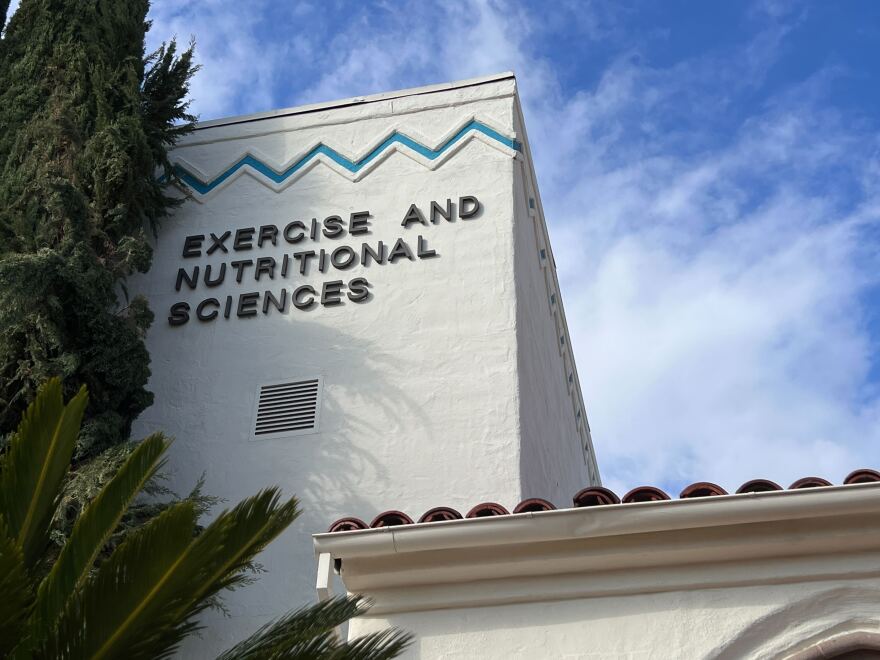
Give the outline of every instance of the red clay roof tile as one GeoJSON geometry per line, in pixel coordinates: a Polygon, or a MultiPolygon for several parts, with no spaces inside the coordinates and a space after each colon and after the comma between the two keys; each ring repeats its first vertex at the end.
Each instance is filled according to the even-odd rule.
{"type": "Polygon", "coordinates": [[[850,484],[876,482],[880,481],[880,472],[870,469],[859,469],[852,472],[845,478],[844,483],[848,485],[850,484]]]}
{"type": "Polygon", "coordinates": [[[485,502],[475,506],[466,514],[465,518],[473,518],[494,516],[501,515],[508,515],[509,513],[504,507],[499,504],[491,502],[485,502]]]}
{"type": "Polygon", "coordinates": [[[419,523],[445,521],[459,519],[463,518],[462,514],[453,508],[441,506],[431,509],[423,514],[418,521],[419,523]]]}
{"type": "Polygon", "coordinates": [[[598,486],[592,486],[583,489],[576,494],[573,499],[573,504],[575,508],[616,504],[620,504],[620,498],[612,491],[606,488],[598,486]]]}
{"type": "Polygon", "coordinates": [[[789,490],[818,487],[831,486],[832,484],[824,478],[818,477],[804,477],[796,481],[789,486],[789,490]]]}
{"type": "MultiPolygon", "coordinates": [[[[652,486],[642,486],[633,489],[620,499],[612,490],[598,486],[590,486],[579,491],[573,498],[574,508],[615,505],[622,503],[661,501],[671,499],[664,491],[652,486]]],[[[726,496],[727,492],[716,484],[709,482],[699,482],[686,487],[679,496],[684,499],[712,496],[726,496]]],[[[401,511],[391,510],[379,514],[369,526],[373,528],[413,524],[413,520],[401,511]]],[[[462,519],[462,514],[453,508],[440,506],[429,510],[419,518],[419,523],[427,523],[462,519]]],[[[485,502],[474,506],[464,518],[473,518],[509,515],[509,511],[499,503],[485,502]]],[[[741,485],[737,490],[737,494],[783,490],[780,485],[767,479],[753,479],[741,485]]],[[[521,502],[514,508],[513,513],[540,512],[556,509],[552,502],[539,498],[530,498],[521,502]]],[[[844,485],[880,482],[880,472],[868,468],[855,470],[844,479],[844,485]]],[[[347,517],[338,520],[331,525],[329,532],[361,530],[368,528],[363,520],[353,517],[347,517]]],[[[833,485],[821,477],[806,477],[795,481],[788,489],[793,490],[833,485]]]]}
{"type": "Polygon", "coordinates": [[[395,526],[407,524],[413,524],[413,520],[406,514],[400,511],[392,510],[380,514],[371,522],[370,527],[375,528],[395,526]]]}
{"type": "Polygon", "coordinates": [[[335,521],[331,526],[328,531],[333,532],[350,531],[368,529],[368,525],[363,521],[354,517],[347,517],[335,521]]]}
{"type": "Polygon", "coordinates": [[[516,514],[530,512],[537,512],[554,510],[557,508],[550,502],[541,498],[530,498],[520,502],[514,509],[512,513],[516,514]]]}
{"type": "Polygon", "coordinates": [[[688,486],[680,492],[679,499],[685,499],[710,496],[728,495],[728,493],[721,487],[716,484],[709,482],[698,482],[688,486]]]}
{"type": "Polygon", "coordinates": [[[621,500],[623,504],[638,502],[670,500],[670,496],[660,489],[652,486],[640,486],[629,491],[621,500]]]}
{"type": "Polygon", "coordinates": [[[749,481],[748,481],[739,487],[736,492],[737,494],[748,493],[765,492],[783,490],[781,486],[775,482],[765,479],[754,479],[749,481]]]}

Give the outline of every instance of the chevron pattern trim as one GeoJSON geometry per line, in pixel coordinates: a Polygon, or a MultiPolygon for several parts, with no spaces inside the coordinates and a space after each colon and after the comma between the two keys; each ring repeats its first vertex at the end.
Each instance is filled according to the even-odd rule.
{"type": "Polygon", "coordinates": [[[398,131],[392,133],[360,159],[353,161],[331,147],[321,143],[281,171],[275,169],[252,154],[246,154],[212,179],[205,180],[179,162],[174,165],[175,173],[193,190],[201,195],[207,195],[243,168],[248,167],[278,186],[297,174],[317,158],[324,156],[355,176],[393,146],[398,145],[408,148],[429,161],[434,161],[471,135],[478,133],[510,149],[521,152],[523,147],[518,140],[506,136],[478,120],[471,120],[464,125],[437,148],[433,149],[398,131]]]}

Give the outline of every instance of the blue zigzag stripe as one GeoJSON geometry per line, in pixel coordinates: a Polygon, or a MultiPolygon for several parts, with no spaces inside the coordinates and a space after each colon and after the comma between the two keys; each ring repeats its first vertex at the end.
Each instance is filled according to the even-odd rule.
{"type": "Polygon", "coordinates": [[[471,120],[436,150],[432,150],[402,133],[395,132],[374,148],[359,161],[351,161],[334,149],[323,144],[318,145],[283,171],[279,172],[252,156],[246,155],[210,181],[203,181],[180,164],[175,164],[174,168],[177,175],[189,186],[202,195],[207,194],[237,172],[241,168],[247,166],[259,172],[275,183],[281,183],[301,169],[320,154],[323,154],[352,173],[356,173],[376,158],[386,149],[394,143],[402,144],[430,160],[436,159],[451,148],[471,131],[476,131],[516,151],[522,151],[522,146],[519,141],[505,136],[479,121],[471,120]]]}

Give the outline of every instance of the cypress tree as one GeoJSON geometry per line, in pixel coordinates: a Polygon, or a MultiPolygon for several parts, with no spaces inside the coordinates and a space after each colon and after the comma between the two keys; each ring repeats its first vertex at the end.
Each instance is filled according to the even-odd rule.
{"type": "MultiPolygon", "coordinates": [[[[188,113],[188,83],[195,70],[191,46],[181,53],[173,40],[153,54],[144,53],[149,0],[22,0],[0,40],[0,437],[10,433],[42,382],[54,375],[61,378],[67,397],[86,384],[91,397],[74,460],[84,461],[128,439],[132,420],[153,401],[146,387],[150,372],[143,336],[153,317],[144,298],[127,298],[125,278],[148,269],[151,261],[149,235],[177,201],[165,188],[175,178],[166,154],[178,139],[192,128],[194,118],[188,113]]],[[[10,0],[0,0],[0,26],[4,22],[10,0]]]]}

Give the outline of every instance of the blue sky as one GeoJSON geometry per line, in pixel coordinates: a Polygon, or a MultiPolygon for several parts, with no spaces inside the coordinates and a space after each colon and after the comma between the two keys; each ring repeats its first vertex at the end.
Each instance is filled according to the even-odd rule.
{"type": "Polygon", "coordinates": [[[730,488],[759,475],[787,483],[813,473],[838,482],[854,467],[880,467],[880,281],[880,115],[880,3],[714,2],[313,2],[160,1],[154,2],[152,39],[196,37],[202,69],[193,87],[196,111],[205,119],[459,79],[512,69],[517,75],[603,481],[620,492],[645,482],[676,492],[691,481],[710,480],[730,488]]]}
{"type": "Polygon", "coordinates": [[[388,2],[153,0],[151,46],[172,35],[196,39],[201,70],[193,86],[194,109],[205,119],[465,78],[513,69],[517,75],[603,481],[618,492],[648,482],[676,492],[692,481],[713,480],[730,489],[749,478],[764,477],[787,483],[813,473],[838,482],[854,467],[880,467],[880,281],[880,114],[880,3],[869,0],[838,2],[596,2],[404,1],[388,2]]]}

